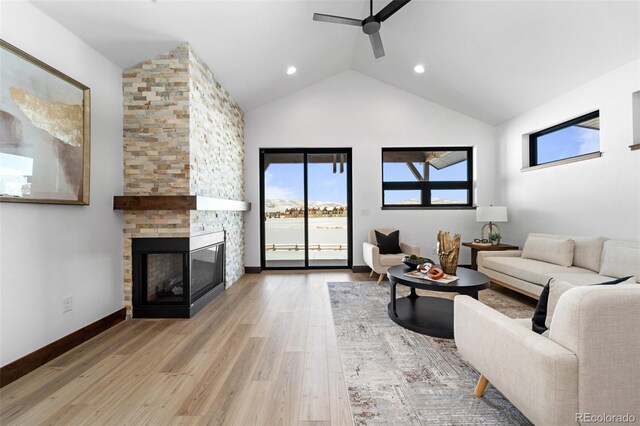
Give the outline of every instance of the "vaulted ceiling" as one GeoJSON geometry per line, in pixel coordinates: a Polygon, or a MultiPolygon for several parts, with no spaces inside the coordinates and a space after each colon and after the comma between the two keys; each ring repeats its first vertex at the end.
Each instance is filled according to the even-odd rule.
{"type": "MultiPolygon", "coordinates": [[[[174,1],[35,1],[36,5],[123,69],[172,48],[181,42],[188,42],[214,71],[216,77],[243,109],[251,110],[346,69],[352,69],[431,101],[493,125],[501,123],[624,64],[640,57],[640,1],[439,1],[413,0],[383,24],[381,31],[386,57],[374,59],[369,40],[358,27],[312,22],[313,11],[362,19],[368,15],[368,3],[362,0],[328,1],[289,0],[285,1],[174,1]],[[418,63],[426,65],[426,73],[416,74],[412,68],[418,63]],[[297,66],[298,72],[290,77],[284,72],[289,65],[297,66]]],[[[388,0],[374,0],[374,13],[386,5],[388,0]]]]}

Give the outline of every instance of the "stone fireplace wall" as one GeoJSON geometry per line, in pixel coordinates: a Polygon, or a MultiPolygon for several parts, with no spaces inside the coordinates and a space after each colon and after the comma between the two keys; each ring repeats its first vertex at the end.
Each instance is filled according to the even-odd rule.
{"type": "MultiPolygon", "coordinates": [[[[183,44],[173,50],[137,64],[123,72],[124,145],[124,195],[197,195],[239,200],[244,199],[244,117],[242,111],[215,79],[211,70],[201,61],[188,44],[183,44]]],[[[226,277],[227,287],[231,285],[244,273],[244,219],[242,213],[209,211],[164,211],[124,211],[124,299],[130,317],[132,305],[131,239],[138,237],[188,237],[223,230],[227,233],[226,256],[226,277]]]]}
{"type": "Polygon", "coordinates": [[[189,48],[185,45],[177,48],[172,51],[141,63],[123,72],[124,132],[124,195],[184,195],[190,193],[190,135],[189,48]]]}
{"type": "MultiPolygon", "coordinates": [[[[216,81],[212,72],[191,49],[190,58],[190,172],[191,193],[218,198],[240,200],[244,199],[244,118],[242,110],[230,97],[224,88],[216,81]]],[[[191,211],[191,236],[225,230],[227,239],[226,254],[226,278],[228,283],[234,283],[244,272],[244,212],[204,211],[191,211]]]]}

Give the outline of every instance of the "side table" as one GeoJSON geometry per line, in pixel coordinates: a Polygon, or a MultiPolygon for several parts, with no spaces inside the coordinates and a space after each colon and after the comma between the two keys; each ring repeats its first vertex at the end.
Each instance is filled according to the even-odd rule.
{"type": "Polygon", "coordinates": [[[476,260],[478,251],[497,251],[516,250],[520,247],[513,245],[501,243],[496,245],[486,244],[471,242],[463,242],[462,245],[471,248],[471,266],[473,270],[477,270],[477,264],[476,260]]]}

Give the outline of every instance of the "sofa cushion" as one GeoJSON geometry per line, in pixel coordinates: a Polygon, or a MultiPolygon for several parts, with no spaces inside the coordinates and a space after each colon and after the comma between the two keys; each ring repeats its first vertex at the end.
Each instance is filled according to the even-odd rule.
{"type": "Polygon", "coordinates": [[[599,273],[603,275],[619,278],[620,277],[631,275],[635,276],[636,281],[640,283],[640,246],[636,243],[613,240],[608,240],[604,245],[602,260],[602,264],[599,273]]]}
{"type": "Polygon", "coordinates": [[[562,266],[571,266],[573,261],[575,241],[568,239],[544,238],[529,236],[526,241],[522,253],[522,258],[542,261],[562,266]]]}
{"type": "Polygon", "coordinates": [[[582,272],[576,272],[576,268],[571,267],[572,272],[557,272],[548,274],[544,274],[544,279],[548,280],[554,278],[569,282],[576,286],[580,286],[597,284],[614,279],[614,277],[601,275],[594,273],[589,270],[583,269],[582,272]]]}
{"type": "Polygon", "coordinates": [[[577,274],[581,273],[588,274],[593,272],[585,269],[573,267],[566,267],[531,259],[525,259],[518,257],[487,257],[483,259],[483,267],[492,270],[526,281],[534,283],[543,286],[548,282],[549,276],[553,276],[558,273],[573,273],[577,274]]]}
{"type": "Polygon", "coordinates": [[[478,271],[488,276],[492,282],[503,283],[519,291],[536,299],[538,298],[543,288],[543,286],[539,284],[523,280],[519,278],[507,275],[489,268],[484,267],[479,264],[478,267],[478,271]]]}
{"type": "Polygon", "coordinates": [[[604,242],[608,239],[601,237],[569,236],[546,234],[540,234],[532,233],[530,236],[542,238],[559,239],[569,239],[574,240],[574,254],[572,264],[574,266],[588,269],[597,272],[600,270],[602,252],[604,242]]]}
{"type": "Polygon", "coordinates": [[[381,266],[389,267],[402,264],[402,260],[405,256],[405,254],[401,253],[399,254],[388,254],[382,255],[382,253],[379,257],[379,262],[381,266]]]}

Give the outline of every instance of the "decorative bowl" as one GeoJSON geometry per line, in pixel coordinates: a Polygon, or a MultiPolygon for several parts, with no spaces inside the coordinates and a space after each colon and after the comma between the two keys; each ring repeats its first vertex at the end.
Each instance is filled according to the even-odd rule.
{"type": "Polygon", "coordinates": [[[417,269],[418,265],[426,263],[429,263],[434,264],[433,260],[426,258],[422,257],[414,258],[410,258],[409,256],[405,256],[402,260],[403,263],[408,267],[410,271],[417,269]]]}

